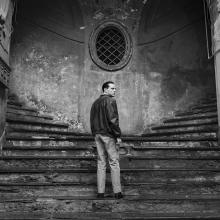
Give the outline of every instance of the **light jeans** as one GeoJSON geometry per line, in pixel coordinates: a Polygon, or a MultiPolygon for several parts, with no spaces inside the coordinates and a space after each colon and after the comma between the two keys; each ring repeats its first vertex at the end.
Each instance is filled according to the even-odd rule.
{"type": "Polygon", "coordinates": [[[112,185],[114,193],[122,192],[121,191],[120,175],[119,158],[119,153],[116,149],[116,140],[113,138],[100,134],[96,134],[95,136],[95,140],[98,154],[97,163],[98,168],[97,169],[97,177],[98,193],[103,193],[105,192],[106,174],[106,168],[107,158],[109,163],[111,171],[111,177],[112,185]]]}

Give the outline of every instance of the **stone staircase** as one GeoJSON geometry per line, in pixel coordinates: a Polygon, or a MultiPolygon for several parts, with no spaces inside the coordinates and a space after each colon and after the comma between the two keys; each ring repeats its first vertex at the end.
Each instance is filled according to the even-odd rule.
{"type": "Polygon", "coordinates": [[[135,220],[158,219],[220,219],[220,148],[218,144],[216,135],[217,127],[217,108],[215,97],[211,97],[185,112],[176,112],[175,117],[171,119],[165,119],[161,125],[151,127],[151,132],[140,136],[123,137],[123,145],[120,150],[121,177],[125,198],[118,200],[114,199],[112,191],[110,176],[108,171],[106,192],[105,199],[101,200],[96,198],[96,148],[93,138],[89,135],[70,132],[67,124],[54,121],[51,117],[44,115],[39,115],[35,109],[27,108],[14,101],[8,101],[7,118],[7,141],[2,150],[0,160],[0,219],[17,220],[75,219],[80,220],[95,219],[99,220],[112,219],[135,220]]]}

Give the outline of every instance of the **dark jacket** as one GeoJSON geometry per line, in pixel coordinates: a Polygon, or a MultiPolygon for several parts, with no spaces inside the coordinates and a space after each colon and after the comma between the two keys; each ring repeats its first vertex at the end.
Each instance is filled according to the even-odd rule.
{"type": "Polygon", "coordinates": [[[121,131],[119,125],[119,119],[117,107],[117,104],[115,99],[107,95],[101,95],[93,104],[91,108],[90,117],[90,122],[91,130],[93,135],[98,134],[104,134],[110,137],[112,137],[116,138],[121,136],[121,131]]]}

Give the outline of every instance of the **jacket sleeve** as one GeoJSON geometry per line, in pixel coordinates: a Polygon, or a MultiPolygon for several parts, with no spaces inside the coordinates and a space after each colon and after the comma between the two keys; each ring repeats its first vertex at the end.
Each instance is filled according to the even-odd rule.
{"type": "Polygon", "coordinates": [[[112,99],[113,100],[110,100],[107,106],[107,116],[110,128],[111,128],[113,133],[114,133],[115,137],[120,137],[121,135],[121,130],[119,126],[119,118],[118,113],[116,100],[112,99]]]}

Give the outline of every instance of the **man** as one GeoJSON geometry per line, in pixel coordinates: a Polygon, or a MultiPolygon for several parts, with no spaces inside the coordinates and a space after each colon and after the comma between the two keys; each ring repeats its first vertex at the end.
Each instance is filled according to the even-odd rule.
{"type": "Polygon", "coordinates": [[[111,172],[111,178],[112,182],[113,190],[115,194],[115,198],[118,199],[123,198],[121,191],[120,175],[119,158],[119,149],[118,145],[122,143],[120,136],[121,136],[121,131],[119,125],[119,119],[116,101],[113,97],[114,97],[116,92],[116,88],[113,82],[109,81],[103,84],[102,88],[103,94],[93,103],[90,114],[90,122],[92,134],[95,136],[95,140],[97,148],[98,155],[97,164],[97,170],[98,198],[104,198],[105,187],[106,177],[106,169],[107,157],[110,166],[111,172]]]}

